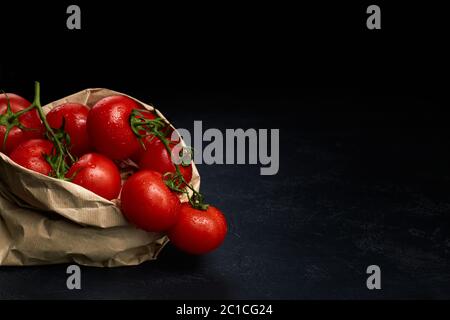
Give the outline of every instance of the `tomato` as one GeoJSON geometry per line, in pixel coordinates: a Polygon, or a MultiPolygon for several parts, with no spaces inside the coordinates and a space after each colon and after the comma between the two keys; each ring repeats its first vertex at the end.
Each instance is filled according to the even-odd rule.
{"type": "Polygon", "coordinates": [[[154,171],[147,170],[143,170],[134,174],[124,183],[120,197],[122,212],[129,221],[140,228],[150,232],[159,232],[166,231],[176,223],[180,204],[178,197],[166,186],[163,180],[162,174],[154,171]]]}
{"type": "MultiPolygon", "coordinates": [[[[142,143],[140,142],[138,148],[135,153],[131,156],[131,159],[137,163],[147,148],[147,145],[151,144],[157,138],[152,135],[147,135],[146,137],[142,138],[142,143]],[[144,147],[141,145],[144,144],[144,147]]],[[[144,118],[149,119],[151,120],[156,118],[156,117],[153,113],[149,112],[145,112],[144,114],[143,112],[144,118]]],[[[145,131],[142,130],[140,133],[145,135],[145,131]]]]}
{"type": "MultiPolygon", "coordinates": [[[[130,158],[138,164],[140,160],[146,151],[150,148],[153,143],[159,141],[159,138],[158,138],[151,134],[148,134],[146,137],[142,138],[142,143],[140,143],[137,152],[134,153],[130,158]],[[143,144],[144,146],[141,145],[143,144]]],[[[173,128],[169,126],[165,127],[161,131],[166,134],[167,138],[170,140],[171,136],[173,132],[173,128]]],[[[145,112],[147,113],[143,113],[144,117],[147,119],[155,119],[156,117],[153,113],[145,112]]],[[[141,132],[139,133],[145,134],[145,131],[141,132]]]]}
{"type": "Polygon", "coordinates": [[[87,106],[77,103],[65,103],[54,108],[46,115],[46,119],[51,127],[57,129],[61,128],[64,118],[64,131],[70,136],[70,145],[69,150],[73,155],[78,157],[90,151],[90,144],[87,129],[87,120],[89,112],[89,108],[87,106]]]}
{"type": "Polygon", "coordinates": [[[84,155],[76,162],[72,166],[67,173],[65,177],[72,179],[71,181],[91,191],[108,200],[116,199],[120,193],[121,185],[121,177],[118,169],[114,162],[101,154],[93,153],[89,153],[84,155]]]}
{"type": "Polygon", "coordinates": [[[31,103],[25,99],[13,93],[9,93],[5,94],[0,94],[0,150],[9,155],[13,149],[23,142],[29,140],[43,137],[44,127],[35,108],[21,115],[17,118],[14,118],[14,114],[29,107],[31,103]],[[8,124],[11,128],[6,139],[5,147],[3,144],[8,124]],[[7,107],[8,98],[9,98],[10,107],[11,112],[8,114],[7,107]]]}
{"type": "Polygon", "coordinates": [[[22,166],[29,169],[40,173],[46,175],[50,175],[52,168],[43,155],[52,155],[53,145],[50,141],[42,139],[31,139],[20,144],[11,152],[10,157],[13,161],[22,166]]]}
{"type": "Polygon", "coordinates": [[[116,95],[103,98],[96,103],[90,111],[87,122],[88,130],[92,145],[96,150],[112,159],[122,160],[130,157],[139,149],[139,143],[138,139],[133,132],[130,125],[130,120],[132,109],[142,109],[140,105],[130,98],[123,96],[116,95]]]}
{"type": "Polygon", "coordinates": [[[169,230],[168,234],[169,238],[175,246],[184,251],[193,254],[203,254],[211,251],[217,248],[223,242],[227,232],[227,225],[225,217],[220,211],[220,210],[210,205],[207,210],[201,210],[191,207],[189,203],[183,203],[180,209],[178,220],[174,227],[169,230]]]}
{"type": "MultiPolygon", "coordinates": [[[[146,150],[140,158],[138,164],[141,169],[146,169],[156,171],[164,174],[168,172],[175,173],[176,169],[172,159],[171,154],[167,150],[162,142],[158,138],[154,138],[151,143],[146,144],[146,150]]],[[[181,164],[179,166],[180,171],[184,178],[187,183],[191,182],[192,174],[192,165],[190,164],[186,166],[181,164]]],[[[169,143],[172,151],[177,145],[176,143],[169,143]]]]}

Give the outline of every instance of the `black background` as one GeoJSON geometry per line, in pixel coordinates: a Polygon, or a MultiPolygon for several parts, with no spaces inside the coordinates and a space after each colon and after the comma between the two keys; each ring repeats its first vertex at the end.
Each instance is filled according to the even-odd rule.
{"type": "Polygon", "coordinates": [[[247,298],[254,299],[343,298],[361,299],[382,298],[450,298],[450,225],[449,221],[450,159],[448,136],[448,34],[443,6],[429,2],[377,3],[382,9],[382,30],[367,30],[366,23],[368,3],[351,4],[319,2],[295,5],[288,2],[211,2],[151,4],[130,1],[113,3],[78,1],[82,11],[82,30],[66,30],[66,9],[70,2],[51,2],[2,4],[0,27],[2,38],[0,48],[0,88],[32,99],[33,80],[41,81],[43,103],[89,87],[104,87],[120,91],[155,105],[177,126],[190,129],[194,120],[202,120],[204,128],[280,128],[280,172],[274,176],[260,176],[258,166],[200,166],[203,193],[227,214],[231,230],[223,246],[212,254],[201,257],[186,256],[169,245],[156,261],[136,267],[113,269],[82,268],[83,290],[70,292],[65,288],[65,266],[0,268],[0,298],[247,298]],[[378,264],[382,270],[382,291],[368,291],[365,285],[367,265],[378,264]]]}

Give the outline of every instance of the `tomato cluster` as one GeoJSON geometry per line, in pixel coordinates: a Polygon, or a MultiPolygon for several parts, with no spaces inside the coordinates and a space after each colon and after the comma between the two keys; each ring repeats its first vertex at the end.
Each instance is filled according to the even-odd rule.
{"type": "Polygon", "coordinates": [[[192,172],[192,162],[179,160],[185,150],[181,145],[179,138],[173,138],[173,128],[162,118],[152,111],[147,110],[134,100],[126,96],[118,95],[108,96],[89,106],[73,102],[68,102],[54,107],[45,116],[40,103],[40,94],[39,83],[36,83],[36,93],[33,103],[15,94],[9,93],[0,94],[0,134],[1,152],[5,153],[16,163],[30,170],[49,176],[69,181],[87,189],[108,200],[118,199],[124,216],[137,227],[149,232],[165,232],[179,249],[194,254],[201,254],[214,250],[223,242],[227,232],[226,219],[219,209],[204,203],[203,196],[191,186],[192,172]],[[133,174],[123,181],[118,166],[129,160],[135,164],[133,174]],[[183,195],[187,196],[188,202],[180,203],[183,195]],[[174,161],[174,155],[178,156],[178,161],[174,161]]]}

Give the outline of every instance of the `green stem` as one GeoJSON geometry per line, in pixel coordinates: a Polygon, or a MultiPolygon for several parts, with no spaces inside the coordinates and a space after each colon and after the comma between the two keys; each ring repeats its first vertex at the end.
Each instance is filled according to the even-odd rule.
{"type": "Polygon", "coordinates": [[[5,150],[6,146],[6,142],[11,129],[17,127],[23,130],[35,130],[32,128],[27,128],[22,125],[18,119],[22,115],[30,111],[35,108],[46,130],[46,136],[53,144],[52,155],[45,155],[46,160],[51,166],[53,170],[52,175],[53,176],[59,179],[66,179],[65,175],[68,169],[68,165],[66,161],[67,156],[72,163],[77,160],[71,155],[66,144],[70,144],[70,137],[64,132],[63,127],[55,132],[48,123],[41,104],[40,97],[40,83],[35,80],[35,94],[32,105],[16,113],[12,113],[9,98],[5,93],[7,101],[7,109],[5,115],[0,115],[0,124],[6,128],[2,146],[2,150],[5,150]]]}
{"type": "Polygon", "coordinates": [[[2,146],[2,150],[4,151],[6,147],[6,142],[10,132],[12,128],[17,127],[23,130],[37,130],[33,128],[27,128],[21,124],[21,122],[17,119],[22,115],[36,107],[34,102],[28,107],[22,110],[15,113],[12,112],[11,107],[10,100],[7,94],[2,90],[2,92],[5,96],[7,101],[7,109],[4,115],[0,115],[0,125],[5,126],[5,132],[3,141],[2,146]]]}
{"type": "Polygon", "coordinates": [[[40,99],[40,84],[37,80],[35,83],[35,95],[34,99],[33,104],[36,108],[39,116],[46,129],[47,133],[50,137],[50,140],[56,144],[57,154],[55,162],[50,164],[54,170],[54,175],[59,179],[65,179],[66,164],[64,163],[66,154],[73,161],[72,155],[68,152],[59,139],[47,121],[46,117],[43,110],[40,99]]]}
{"type": "Polygon", "coordinates": [[[58,150],[62,152],[63,150],[62,144],[56,136],[53,130],[47,121],[40,101],[40,83],[36,81],[35,84],[35,96],[33,104],[36,106],[39,116],[45,127],[47,131],[51,136],[55,142],[57,146],[58,150]]]}
{"type": "Polygon", "coordinates": [[[33,109],[34,107],[35,109],[35,103],[33,102],[30,106],[25,109],[22,110],[15,113],[11,116],[11,119],[15,119],[19,117],[23,114],[24,114],[29,111],[33,109]]]}
{"type": "MultiPolygon", "coordinates": [[[[158,129],[163,129],[167,124],[162,122],[162,118],[150,119],[137,119],[135,116],[139,114],[139,110],[133,110],[136,111],[131,114],[130,122],[132,130],[139,139],[141,139],[147,135],[152,135],[158,138],[163,144],[170,157],[172,158],[172,150],[170,147],[170,143],[166,136],[167,135],[167,131],[163,133],[158,129]],[[148,133],[145,135],[139,134],[143,130],[148,133]]],[[[187,182],[182,174],[178,164],[173,163],[176,170],[176,174],[171,174],[171,182],[170,179],[166,183],[170,189],[179,192],[183,192],[188,198],[190,205],[194,208],[202,210],[206,210],[209,205],[204,203],[204,196],[196,190],[187,182]],[[193,194],[191,197],[186,187],[189,188],[193,194]],[[185,188],[181,189],[182,184],[186,186],[185,188]]]]}

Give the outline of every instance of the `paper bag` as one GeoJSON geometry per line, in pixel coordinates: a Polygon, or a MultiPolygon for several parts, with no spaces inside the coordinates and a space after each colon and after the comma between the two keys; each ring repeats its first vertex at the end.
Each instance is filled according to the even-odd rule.
{"type": "MultiPolygon", "coordinates": [[[[13,162],[9,157],[0,152],[0,265],[11,266],[53,264],[74,262],[81,265],[105,267],[136,265],[148,260],[156,259],[160,251],[168,241],[167,237],[161,233],[145,232],[129,224],[121,213],[118,199],[109,201],[82,187],[72,183],[45,176],[22,167],[13,162]]],[[[124,94],[106,89],[87,89],[44,106],[44,111],[47,112],[56,106],[66,102],[77,102],[91,107],[101,98],[112,95],[124,94]]],[[[198,192],[200,185],[200,177],[194,163],[191,183],[198,192]]],[[[130,97],[150,111],[155,108],[131,97],[130,97]]],[[[121,171],[124,180],[130,173],[129,167],[121,171]]],[[[156,110],[159,116],[164,118],[160,112],[156,110]]],[[[188,200],[183,196],[182,201],[188,200]]]]}

